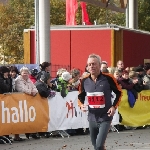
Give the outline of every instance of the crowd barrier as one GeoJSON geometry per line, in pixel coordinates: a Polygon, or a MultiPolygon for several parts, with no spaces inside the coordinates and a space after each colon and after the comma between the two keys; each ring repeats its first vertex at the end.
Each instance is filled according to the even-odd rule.
{"type": "MultiPolygon", "coordinates": [[[[67,96],[64,98],[61,97],[60,93],[56,93],[55,97],[47,99],[45,98],[41,98],[38,93],[35,97],[22,93],[12,93],[3,95],[2,93],[0,96],[0,135],[19,134],[26,133],[43,132],[59,130],[73,129],[82,128],[88,128],[88,124],[87,117],[88,112],[82,112],[78,106],[78,91],[69,92],[67,96]]],[[[128,102],[127,91],[123,89],[123,94],[120,105],[119,105],[118,109],[123,119],[121,124],[129,126],[140,126],[150,124],[150,110],[149,112],[150,104],[150,90],[144,91],[138,94],[138,98],[133,108],[130,108],[128,102]]],[[[117,111],[113,119],[112,124],[118,124],[118,114],[117,111]]]]}

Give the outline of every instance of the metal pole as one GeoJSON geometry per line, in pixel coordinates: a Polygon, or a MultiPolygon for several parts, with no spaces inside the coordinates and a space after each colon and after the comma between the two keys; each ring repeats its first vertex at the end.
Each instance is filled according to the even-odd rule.
{"type": "Polygon", "coordinates": [[[44,62],[45,61],[50,62],[50,1],[48,0],[39,0],[39,37],[40,41],[39,39],[40,47],[40,63],[44,62]]]}
{"type": "Polygon", "coordinates": [[[39,0],[35,0],[35,36],[36,50],[36,64],[40,64],[40,60],[39,53],[40,49],[39,51],[39,0]]]}
{"type": "Polygon", "coordinates": [[[138,28],[138,4],[137,0],[129,0],[129,28],[136,29],[138,28]]]}
{"type": "Polygon", "coordinates": [[[126,27],[129,28],[129,0],[127,1],[126,12],[126,27]]]}
{"type": "Polygon", "coordinates": [[[129,28],[135,29],[134,28],[134,0],[129,0],[129,28]]]}
{"type": "Polygon", "coordinates": [[[134,8],[135,21],[135,25],[134,25],[136,30],[137,28],[138,30],[138,1],[136,0],[134,2],[134,6],[135,10],[134,8]]]}

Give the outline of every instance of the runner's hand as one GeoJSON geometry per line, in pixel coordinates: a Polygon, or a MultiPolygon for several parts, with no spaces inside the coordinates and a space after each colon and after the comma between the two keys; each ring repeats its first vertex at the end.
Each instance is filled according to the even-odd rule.
{"type": "Polygon", "coordinates": [[[116,110],[114,106],[113,106],[107,111],[109,112],[107,112],[109,117],[114,115],[115,114],[115,110],[116,110]]]}

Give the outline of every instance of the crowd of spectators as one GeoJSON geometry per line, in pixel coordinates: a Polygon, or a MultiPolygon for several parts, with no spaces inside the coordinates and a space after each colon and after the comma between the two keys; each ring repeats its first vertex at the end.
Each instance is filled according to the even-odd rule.
{"type": "MultiPolygon", "coordinates": [[[[52,79],[50,75],[50,69],[51,63],[45,62],[43,62],[40,66],[41,70],[34,69],[30,70],[26,67],[25,66],[20,69],[20,71],[14,66],[1,66],[0,69],[0,94],[2,94],[12,92],[21,92],[34,96],[38,93],[43,97],[48,98],[46,97],[51,97],[55,96],[55,91],[60,92],[62,97],[66,97],[67,93],[71,91],[77,91],[80,86],[80,83],[81,79],[89,75],[88,70],[86,65],[85,72],[81,74],[78,69],[72,69],[70,72],[64,68],[62,68],[58,69],[56,78],[52,79]]],[[[113,75],[117,82],[121,87],[122,89],[126,89],[127,90],[132,94],[133,94],[135,100],[135,102],[138,97],[138,92],[140,92],[143,90],[149,90],[150,88],[150,63],[147,63],[142,66],[143,65],[140,65],[136,67],[130,67],[124,68],[124,64],[123,61],[119,60],[116,67],[108,67],[108,65],[106,61],[102,61],[101,66],[101,72],[104,73],[108,73],[113,75]]],[[[25,133],[26,137],[29,138],[31,137],[37,139],[41,137],[41,136],[50,137],[50,133],[25,133]]],[[[15,135],[14,136],[13,141],[20,141],[24,140],[17,134],[15,135]]],[[[4,137],[8,138],[8,139],[12,140],[9,135],[5,135],[0,137],[1,140],[4,137]]],[[[71,130],[70,134],[73,133],[77,133],[71,130]]],[[[0,141],[0,144],[4,142],[0,141]]],[[[135,106],[130,106],[133,107],[135,106]]]]}

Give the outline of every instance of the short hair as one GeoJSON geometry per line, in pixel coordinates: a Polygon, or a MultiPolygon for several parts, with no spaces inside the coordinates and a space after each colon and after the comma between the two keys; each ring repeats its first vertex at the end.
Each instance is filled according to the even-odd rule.
{"type": "Polygon", "coordinates": [[[28,68],[24,66],[20,69],[20,73],[24,72],[22,71],[28,71],[26,72],[30,73],[28,68]]]}
{"type": "Polygon", "coordinates": [[[100,65],[101,63],[101,57],[99,55],[95,54],[90,54],[88,58],[96,58],[98,61],[100,65]]]}
{"type": "Polygon", "coordinates": [[[138,73],[137,73],[134,71],[130,71],[129,74],[129,78],[131,78],[131,79],[135,77],[138,77],[138,73]]]}
{"type": "Polygon", "coordinates": [[[77,76],[78,75],[80,75],[80,71],[79,70],[74,68],[74,69],[71,70],[71,74],[73,78],[77,76]]]}

